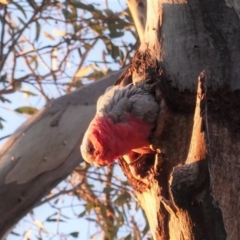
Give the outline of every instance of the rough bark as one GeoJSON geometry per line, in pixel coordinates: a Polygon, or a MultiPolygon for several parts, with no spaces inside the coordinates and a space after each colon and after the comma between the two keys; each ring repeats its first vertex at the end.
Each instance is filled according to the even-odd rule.
{"type": "MultiPolygon", "coordinates": [[[[154,238],[166,240],[191,239],[223,240],[222,239],[238,240],[240,235],[239,196],[240,183],[239,178],[240,128],[239,109],[240,67],[240,30],[238,1],[208,0],[148,0],[147,19],[144,40],[129,69],[119,78],[118,85],[144,80],[148,77],[154,77],[161,83],[157,91],[161,92],[166,103],[168,121],[166,125],[157,129],[161,133],[156,144],[162,152],[156,157],[151,155],[144,156],[144,160],[134,166],[127,165],[124,159],[119,160],[122,168],[136,192],[142,207],[146,212],[154,238]],[[205,69],[204,75],[199,74],[205,69]]],[[[97,98],[118,76],[115,75],[102,81],[59,99],[50,104],[17,131],[6,144],[1,152],[0,185],[0,237],[31,208],[37,201],[68,174],[79,162],[79,143],[87,125],[94,113],[94,104],[97,98]]]]}
{"type": "Polygon", "coordinates": [[[140,49],[143,51],[148,47],[151,52],[152,56],[159,60],[167,71],[168,76],[179,89],[183,89],[196,90],[196,80],[200,72],[204,69],[209,70],[209,76],[208,84],[216,87],[228,84],[232,90],[240,88],[240,81],[236,81],[240,76],[240,71],[239,67],[240,55],[239,56],[240,47],[239,43],[240,39],[239,18],[236,12],[233,8],[229,8],[223,0],[215,0],[210,2],[206,0],[201,1],[195,0],[185,1],[187,0],[173,0],[169,1],[165,0],[152,0],[148,1],[146,30],[145,33],[145,40],[140,49]]]}
{"type": "Polygon", "coordinates": [[[122,71],[118,71],[92,84],[82,88],[70,94],[66,95],[51,102],[20,127],[9,139],[0,151],[0,238],[32,208],[45,195],[62,180],[68,176],[71,172],[81,161],[79,146],[87,126],[95,113],[95,105],[98,98],[105,90],[109,86],[113,84],[119,76],[122,71]]]}
{"type": "Polygon", "coordinates": [[[240,108],[239,98],[240,94],[240,24],[236,1],[230,9],[223,0],[206,1],[190,0],[192,1],[176,0],[172,1],[150,0],[147,6],[147,20],[144,38],[139,50],[135,55],[129,68],[119,80],[117,84],[124,84],[141,81],[151,78],[160,83],[156,92],[156,97],[160,94],[166,104],[164,114],[160,112],[160,116],[165,117],[167,108],[167,116],[164,123],[160,121],[160,125],[165,124],[158,133],[154,142],[161,152],[157,156],[149,155],[143,156],[141,161],[132,166],[128,165],[122,157],[119,162],[129,181],[135,190],[141,205],[145,211],[153,234],[154,239],[169,240],[187,239],[196,240],[220,240],[225,239],[238,240],[240,235],[239,192],[240,118],[239,114],[240,108]]]}

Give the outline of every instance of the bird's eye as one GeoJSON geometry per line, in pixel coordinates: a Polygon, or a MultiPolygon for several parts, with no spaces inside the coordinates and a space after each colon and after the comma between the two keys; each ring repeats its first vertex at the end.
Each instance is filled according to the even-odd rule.
{"type": "Polygon", "coordinates": [[[95,150],[91,142],[90,142],[87,147],[87,151],[89,154],[93,154],[95,150]]]}

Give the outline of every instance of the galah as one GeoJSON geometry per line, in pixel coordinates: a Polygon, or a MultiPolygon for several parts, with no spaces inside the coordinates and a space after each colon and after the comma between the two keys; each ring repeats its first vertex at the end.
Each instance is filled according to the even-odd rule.
{"type": "Polygon", "coordinates": [[[99,166],[104,166],[112,163],[119,157],[134,152],[141,154],[153,152],[149,146],[150,146],[148,139],[151,133],[156,126],[159,110],[159,105],[154,95],[149,90],[147,83],[142,82],[134,85],[130,84],[126,86],[113,86],[107,89],[105,93],[98,99],[96,115],[91,122],[83,138],[82,144],[80,148],[84,160],[92,164],[99,166]]]}

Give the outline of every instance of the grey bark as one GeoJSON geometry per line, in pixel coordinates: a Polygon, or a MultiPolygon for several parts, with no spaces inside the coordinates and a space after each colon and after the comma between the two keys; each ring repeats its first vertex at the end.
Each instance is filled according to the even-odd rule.
{"type": "Polygon", "coordinates": [[[92,84],[82,88],[72,93],[59,98],[51,102],[21,126],[9,139],[0,151],[0,238],[30,210],[55,186],[70,174],[73,169],[82,161],[79,148],[81,140],[90,120],[92,119],[95,113],[95,105],[98,98],[105,90],[109,86],[113,84],[119,76],[122,71],[118,71],[92,84]]]}
{"type": "Polygon", "coordinates": [[[135,82],[150,78],[158,79],[170,88],[160,88],[166,100],[169,113],[169,118],[167,123],[158,139],[158,145],[161,151],[162,165],[157,166],[153,156],[144,156],[145,161],[129,167],[125,162],[123,158],[119,160],[122,168],[136,192],[140,203],[147,215],[154,239],[169,240],[188,239],[195,240],[199,239],[218,240],[226,239],[238,240],[240,235],[239,194],[240,187],[239,182],[240,170],[239,166],[240,144],[240,106],[239,102],[240,94],[240,36],[239,5],[237,1],[230,1],[216,0],[210,1],[186,0],[149,0],[147,7],[147,19],[144,38],[138,52],[135,56],[127,76],[122,82],[135,82]]]}
{"type": "MultiPolygon", "coordinates": [[[[128,78],[134,80],[139,79],[145,79],[149,73],[141,68],[157,61],[157,66],[164,68],[165,74],[164,78],[170,80],[180,96],[178,110],[169,108],[171,111],[169,123],[160,137],[160,146],[164,153],[164,165],[158,168],[156,173],[143,176],[131,176],[131,169],[122,162],[124,170],[137,193],[142,206],[145,210],[155,239],[194,239],[227,239],[238,240],[240,232],[239,199],[240,180],[239,161],[240,148],[239,123],[239,106],[240,70],[239,66],[240,58],[240,30],[238,1],[227,1],[228,5],[223,0],[203,1],[193,0],[188,1],[180,0],[148,0],[147,19],[144,39],[139,50],[139,56],[151,55],[152,61],[148,62],[143,58],[128,78]],[[206,107],[208,111],[203,119],[202,113],[205,109],[195,103],[197,84],[197,79],[202,70],[206,70],[208,91],[206,107]],[[200,127],[204,121],[209,126],[202,131],[200,127]]],[[[113,83],[119,75],[118,74],[54,101],[21,127],[9,140],[1,151],[0,167],[0,237],[43,197],[50,189],[67,176],[79,162],[79,145],[84,131],[95,110],[95,101],[105,88],[113,83]]],[[[152,156],[149,160],[151,170],[153,161],[152,156]]]]}
{"type": "Polygon", "coordinates": [[[240,89],[240,71],[239,67],[240,57],[239,53],[240,49],[240,33],[239,18],[237,13],[234,9],[227,6],[224,0],[215,0],[210,2],[206,0],[200,1],[194,0],[188,1],[182,0],[160,1],[150,0],[148,3],[145,39],[140,48],[142,50],[146,49],[146,43],[152,55],[162,63],[173,83],[180,89],[196,90],[197,85],[196,80],[200,72],[204,69],[209,71],[209,77],[208,84],[216,88],[228,84],[232,90],[240,89]]]}

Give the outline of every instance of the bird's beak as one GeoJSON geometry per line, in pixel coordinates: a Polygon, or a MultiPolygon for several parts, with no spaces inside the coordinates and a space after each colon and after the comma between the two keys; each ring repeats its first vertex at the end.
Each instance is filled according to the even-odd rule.
{"type": "Polygon", "coordinates": [[[94,158],[93,160],[92,156],[89,155],[85,150],[85,148],[83,144],[80,146],[80,151],[81,155],[84,160],[85,161],[89,163],[90,164],[92,164],[94,162],[94,158]]]}

